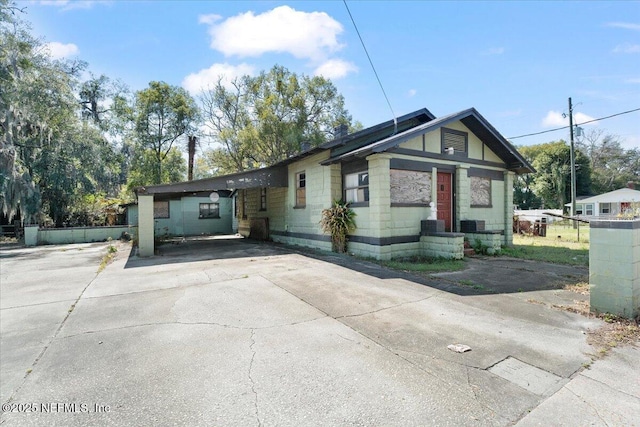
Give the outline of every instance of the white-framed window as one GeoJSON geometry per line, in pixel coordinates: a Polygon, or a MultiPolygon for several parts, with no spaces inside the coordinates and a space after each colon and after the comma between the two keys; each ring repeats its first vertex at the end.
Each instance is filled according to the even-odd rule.
{"type": "Polygon", "coordinates": [[[600,210],[600,214],[610,214],[611,212],[611,203],[601,203],[599,204],[600,210]]]}
{"type": "Polygon", "coordinates": [[[589,203],[585,204],[585,215],[590,216],[592,216],[594,211],[594,205],[589,203]]]}
{"type": "Polygon", "coordinates": [[[169,201],[154,201],[154,205],[153,209],[154,215],[154,219],[165,219],[170,217],[169,201]]]}
{"type": "Polygon", "coordinates": [[[302,172],[298,172],[295,176],[296,184],[295,207],[302,208],[306,206],[306,174],[303,170],[302,172]]]}
{"type": "Polygon", "coordinates": [[[349,203],[364,203],[369,201],[369,174],[367,170],[363,172],[359,172],[347,174],[344,175],[344,200],[349,203]]]}
{"type": "Polygon", "coordinates": [[[199,203],[199,219],[212,218],[220,218],[219,213],[219,203],[199,203]]]}
{"type": "Polygon", "coordinates": [[[583,205],[584,204],[576,204],[576,210],[575,215],[582,215],[584,210],[583,205]]]}

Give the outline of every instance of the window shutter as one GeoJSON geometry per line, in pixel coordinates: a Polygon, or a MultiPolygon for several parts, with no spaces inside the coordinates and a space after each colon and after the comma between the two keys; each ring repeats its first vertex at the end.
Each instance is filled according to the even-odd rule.
{"type": "Polygon", "coordinates": [[[456,152],[466,152],[466,135],[462,134],[454,133],[443,129],[443,143],[445,148],[453,147],[456,152]]]}

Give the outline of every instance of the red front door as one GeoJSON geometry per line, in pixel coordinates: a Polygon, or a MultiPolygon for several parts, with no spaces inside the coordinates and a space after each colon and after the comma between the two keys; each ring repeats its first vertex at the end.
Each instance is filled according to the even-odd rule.
{"type": "Polygon", "coordinates": [[[450,232],[452,231],[451,225],[452,221],[452,173],[437,172],[437,219],[445,221],[445,231],[450,232]]]}

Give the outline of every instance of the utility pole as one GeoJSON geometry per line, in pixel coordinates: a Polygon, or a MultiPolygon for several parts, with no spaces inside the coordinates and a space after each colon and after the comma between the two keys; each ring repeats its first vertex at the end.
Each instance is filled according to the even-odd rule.
{"type": "MultiPolygon", "coordinates": [[[[576,215],[576,182],[575,159],[574,139],[573,118],[573,113],[572,102],[571,97],[568,98],[569,112],[570,140],[570,151],[571,173],[571,204],[572,208],[571,215],[574,216],[576,215]]],[[[573,221],[573,227],[576,228],[577,226],[577,221],[573,221]]]]}

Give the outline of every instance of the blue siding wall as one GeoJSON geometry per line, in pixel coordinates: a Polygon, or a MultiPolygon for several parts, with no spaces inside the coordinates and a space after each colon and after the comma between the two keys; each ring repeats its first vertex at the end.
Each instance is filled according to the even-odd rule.
{"type": "MultiPolygon", "coordinates": [[[[199,218],[199,211],[200,203],[211,203],[208,197],[184,197],[179,200],[171,200],[169,206],[169,218],[159,218],[154,220],[154,232],[156,236],[173,235],[184,236],[189,236],[207,234],[232,234],[232,217],[233,215],[231,198],[220,198],[218,202],[220,218],[199,218]]],[[[130,205],[127,211],[127,220],[130,225],[138,225],[138,210],[136,205],[130,205]]]]}

